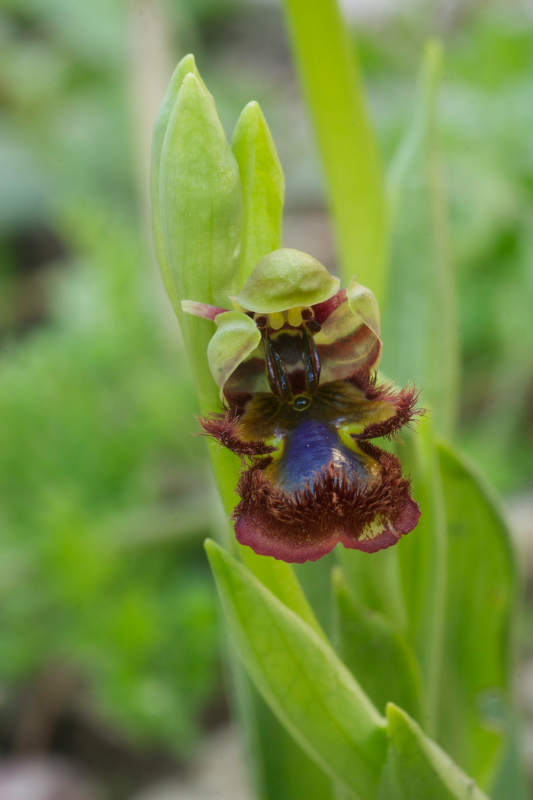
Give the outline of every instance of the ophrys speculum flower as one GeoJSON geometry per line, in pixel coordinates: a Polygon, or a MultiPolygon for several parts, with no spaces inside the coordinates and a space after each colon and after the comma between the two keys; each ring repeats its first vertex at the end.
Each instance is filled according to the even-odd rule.
{"type": "Polygon", "coordinates": [[[315,259],[296,250],[280,249],[260,260],[239,295],[231,299],[236,310],[231,311],[185,300],[184,310],[214,320],[218,326],[207,351],[210,367],[225,402],[226,412],[200,420],[205,432],[242,457],[243,467],[237,491],[242,499],[234,513],[237,540],[258,552],[291,562],[314,561],[332,550],[339,541],[347,547],[372,552],[391,546],[416,526],[421,511],[410,495],[410,481],[402,475],[400,459],[370,443],[370,439],[392,435],[414,417],[417,392],[411,388],[400,391],[376,383],[375,376],[381,353],[379,310],[373,294],[354,280],[347,289],[339,290],[339,282],[315,259]]]}

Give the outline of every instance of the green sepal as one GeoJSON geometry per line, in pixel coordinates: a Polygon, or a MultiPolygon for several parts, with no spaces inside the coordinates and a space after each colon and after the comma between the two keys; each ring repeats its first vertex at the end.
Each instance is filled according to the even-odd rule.
{"type": "Polygon", "coordinates": [[[489,800],[477,786],[474,780],[463,773],[442,749],[425,735],[419,725],[397,706],[390,703],[387,708],[389,744],[388,755],[379,790],[378,800],[489,800]]]}
{"type": "Polygon", "coordinates": [[[234,132],[232,147],[239,167],[243,193],[243,224],[241,250],[240,276],[239,285],[244,285],[256,264],[269,253],[280,248],[282,244],[282,222],[285,184],[283,172],[273,139],[259,104],[254,101],[248,104],[241,113],[234,132]]]}
{"type": "Polygon", "coordinates": [[[208,346],[207,354],[209,366],[214,379],[219,387],[221,399],[223,396],[223,388],[228,378],[233,372],[256,348],[261,340],[261,334],[254,321],[243,312],[229,311],[218,315],[215,319],[217,329],[208,346]]]}
{"type": "Polygon", "coordinates": [[[350,309],[360,324],[364,323],[379,339],[380,335],[380,313],[378,304],[375,296],[372,291],[359,283],[354,277],[347,288],[347,301],[350,309]]]}
{"type": "Polygon", "coordinates": [[[217,585],[226,621],[241,658],[257,688],[274,712],[300,745],[330,776],[355,792],[359,800],[375,799],[380,775],[386,757],[386,738],[383,719],[332,649],[317,632],[275,597],[244,567],[213,542],[208,540],[206,548],[217,585]]]}
{"type": "Polygon", "coordinates": [[[340,283],[339,279],[331,275],[323,265],[310,255],[294,249],[282,248],[270,253],[257,264],[240,293],[234,299],[239,305],[248,310],[261,313],[271,313],[284,311],[299,306],[310,306],[327,300],[338,291],[340,283]]]}

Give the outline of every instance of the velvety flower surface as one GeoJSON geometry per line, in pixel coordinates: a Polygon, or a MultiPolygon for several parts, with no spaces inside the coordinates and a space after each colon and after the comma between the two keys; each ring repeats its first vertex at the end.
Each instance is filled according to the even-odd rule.
{"type": "Polygon", "coordinates": [[[258,264],[239,296],[231,299],[236,310],[230,311],[188,301],[183,304],[186,311],[214,320],[218,328],[209,346],[208,359],[226,407],[226,412],[201,419],[203,431],[240,456],[243,464],[237,491],[242,500],[234,511],[236,538],[256,552],[292,562],[314,561],[332,550],[339,541],[347,547],[372,552],[391,546],[416,526],[420,513],[398,458],[370,443],[369,439],[393,435],[416,415],[417,392],[411,388],[399,391],[376,384],[375,375],[382,348],[379,332],[379,311],[373,294],[354,280],[346,290],[339,290],[339,283],[318,261],[298,251],[283,249],[270,254],[258,264]]]}

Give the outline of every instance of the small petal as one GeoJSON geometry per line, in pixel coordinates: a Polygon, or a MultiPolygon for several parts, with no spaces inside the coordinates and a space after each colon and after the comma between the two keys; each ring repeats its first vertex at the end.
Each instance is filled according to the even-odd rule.
{"type": "Polygon", "coordinates": [[[252,458],[262,455],[267,455],[275,452],[276,448],[265,444],[263,440],[246,441],[243,436],[242,428],[234,412],[216,414],[198,419],[205,435],[214,439],[224,446],[231,450],[243,460],[247,457],[252,458]]]}
{"type": "Polygon", "coordinates": [[[389,409],[388,413],[384,413],[380,418],[368,419],[363,431],[359,433],[353,430],[352,435],[358,440],[364,440],[381,437],[391,437],[405,426],[409,426],[414,419],[425,414],[425,410],[421,408],[416,408],[420,393],[416,387],[407,387],[397,392],[390,384],[377,387],[368,387],[367,396],[372,399],[374,405],[389,409]]]}
{"type": "Polygon", "coordinates": [[[315,335],[315,339],[322,366],[322,381],[326,382],[349,378],[358,373],[368,374],[377,368],[381,355],[382,345],[380,337],[379,309],[373,293],[354,280],[343,294],[339,293],[341,301],[339,304],[333,302],[338,296],[315,308],[315,316],[322,326],[321,331],[315,335]]]}
{"type": "Polygon", "coordinates": [[[215,320],[216,316],[227,311],[227,309],[195,301],[183,300],[181,304],[183,311],[192,315],[201,317],[213,321],[215,320]]]}
{"type": "Polygon", "coordinates": [[[258,346],[261,340],[261,335],[254,321],[245,314],[239,312],[227,311],[216,316],[217,331],[210,341],[208,348],[208,361],[213,377],[221,391],[221,398],[223,398],[223,388],[228,378],[235,370],[258,346]]]}
{"type": "Polygon", "coordinates": [[[378,303],[373,293],[367,288],[363,286],[354,278],[347,289],[347,298],[349,307],[356,318],[373,332],[378,339],[380,336],[380,315],[378,303]]]}
{"type": "Polygon", "coordinates": [[[310,306],[326,301],[338,291],[340,283],[339,279],[331,275],[321,263],[309,255],[294,249],[282,248],[269,254],[258,263],[240,293],[233,299],[241,306],[251,311],[263,313],[283,312],[298,306],[310,306]]]}

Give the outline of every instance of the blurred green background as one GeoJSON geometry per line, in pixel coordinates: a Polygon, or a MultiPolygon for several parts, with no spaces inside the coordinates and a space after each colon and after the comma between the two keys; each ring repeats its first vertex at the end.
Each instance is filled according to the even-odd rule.
{"type": "MultiPolygon", "coordinates": [[[[195,399],[177,325],[161,285],[151,245],[148,176],[151,129],[173,67],[185,53],[193,51],[229,136],[244,104],[258,99],[271,126],[287,179],[286,244],[312,253],[334,271],[335,259],[325,206],[320,165],[289,55],[279,3],[274,0],[2,0],[0,18],[0,745],[6,765],[12,756],[58,755],[86,771],[101,787],[97,796],[120,800],[165,775],[183,771],[203,737],[227,721],[214,593],[201,545],[211,526],[212,487],[203,440],[195,438],[195,399]]],[[[533,572],[533,12],[527,2],[346,2],[346,15],[355,28],[376,128],[388,164],[411,120],[423,42],[436,33],[447,51],[439,109],[460,309],[462,389],[458,440],[508,500],[526,578],[533,572]]],[[[526,606],[522,624],[519,684],[525,713],[524,749],[533,754],[533,616],[526,606]]]]}

